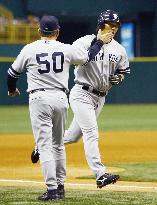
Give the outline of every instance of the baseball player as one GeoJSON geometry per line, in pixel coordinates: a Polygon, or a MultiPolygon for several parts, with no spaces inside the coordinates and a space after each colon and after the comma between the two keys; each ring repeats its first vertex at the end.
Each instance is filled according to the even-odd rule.
{"type": "Polygon", "coordinates": [[[43,16],[40,22],[39,32],[41,39],[29,44],[24,47],[8,71],[8,95],[13,97],[20,95],[20,92],[16,86],[16,82],[22,72],[27,71],[27,77],[28,87],[27,91],[29,95],[29,109],[32,127],[36,145],[40,154],[40,161],[45,182],[47,186],[47,192],[37,198],[39,199],[37,200],[44,201],[60,199],[64,198],[64,181],[66,173],[65,160],[66,158],[63,137],[65,130],[65,125],[67,116],[68,102],[66,93],[68,92],[68,88],[69,68],[70,64],[85,64],[91,60],[100,50],[104,43],[107,43],[112,37],[112,32],[102,35],[99,33],[98,37],[94,45],[88,48],[87,50],[59,42],[57,39],[60,27],[57,18],[53,16],[43,16]]]}
{"type": "MultiPolygon", "coordinates": [[[[64,139],[64,143],[68,144],[76,142],[83,136],[84,148],[87,162],[90,168],[93,172],[96,178],[96,183],[98,188],[101,188],[111,183],[115,183],[119,179],[119,175],[112,175],[106,171],[106,167],[102,164],[99,151],[98,142],[99,135],[98,132],[97,118],[102,110],[105,100],[106,95],[113,85],[117,85],[121,83],[124,79],[125,74],[130,73],[128,58],[124,47],[112,38],[109,43],[104,45],[94,59],[86,65],[78,65],[75,71],[75,85],[72,89],[70,93],[70,104],[74,114],[73,120],[69,128],[65,133],[64,139]]],[[[101,32],[104,33],[112,31],[114,37],[118,30],[120,25],[120,21],[117,12],[110,10],[106,10],[99,15],[98,22],[98,29],[101,29],[101,32]]],[[[88,35],[75,41],[73,45],[80,47],[81,46],[87,49],[94,43],[96,39],[96,35],[88,35]]]]}

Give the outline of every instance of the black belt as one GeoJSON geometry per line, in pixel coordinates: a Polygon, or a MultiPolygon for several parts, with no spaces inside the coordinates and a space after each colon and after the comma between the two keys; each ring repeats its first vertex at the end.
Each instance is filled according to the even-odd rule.
{"type": "Polygon", "coordinates": [[[39,91],[45,91],[45,89],[44,89],[40,88],[42,89],[38,89],[32,90],[28,93],[31,94],[32,94],[39,91]]]}
{"type": "MultiPolygon", "coordinates": [[[[28,93],[31,94],[32,94],[39,91],[46,91],[46,89],[45,89],[41,88],[39,89],[32,90],[28,93]]],[[[66,93],[67,93],[66,89],[64,88],[56,88],[60,90],[61,90],[66,93]]],[[[48,90],[49,90],[51,89],[47,89],[48,90]]]]}
{"type": "Polygon", "coordinates": [[[100,91],[97,90],[93,88],[91,90],[91,87],[86,85],[83,85],[82,88],[83,89],[92,93],[98,96],[104,97],[105,95],[106,97],[106,92],[100,91]]]}

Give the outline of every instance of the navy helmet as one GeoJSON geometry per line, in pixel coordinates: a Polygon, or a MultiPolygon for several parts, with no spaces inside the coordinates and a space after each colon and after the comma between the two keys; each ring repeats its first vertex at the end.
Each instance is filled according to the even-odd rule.
{"type": "Polygon", "coordinates": [[[59,29],[60,28],[58,20],[55,16],[43,16],[40,21],[40,30],[44,33],[48,34],[53,32],[54,31],[59,29]]]}
{"type": "Polygon", "coordinates": [[[98,18],[98,27],[99,27],[103,26],[105,22],[114,22],[120,25],[120,21],[118,13],[112,10],[107,10],[101,13],[100,14],[98,18]]]}

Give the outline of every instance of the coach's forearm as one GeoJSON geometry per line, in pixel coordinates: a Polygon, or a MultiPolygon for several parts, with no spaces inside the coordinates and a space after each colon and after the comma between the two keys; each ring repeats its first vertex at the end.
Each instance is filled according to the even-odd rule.
{"type": "Polygon", "coordinates": [[[10,92],[14,92],[16,89],[16,83],[19,77],[20,77],[20,73],[19,73],[16,71],[11,67],[8,69],[8,75],[7,79],[8,91],[10,92]]]}
{"type": "Polygon", "coordinates": [[[14,78],[8,74],[7,81],[8,91],[10,92],[14,92],[16,89],[16,84],[17,80],[18,79],[14,78]]]}
{"type": "Polygon", "coordinates": [[[88,62],[92,60],[99,52],[104,44],[103,45],[103,41],[99,40],[96,40],[94,44],[90,47],[88,53],[89,51],[88,56],[89,54],[89,58],[88,62]]]}

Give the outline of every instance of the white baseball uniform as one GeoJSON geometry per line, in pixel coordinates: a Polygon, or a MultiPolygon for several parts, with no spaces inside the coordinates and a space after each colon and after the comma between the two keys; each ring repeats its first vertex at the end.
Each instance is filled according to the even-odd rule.
{"type": "MultiPolygon", "coordinates": [[[[129,69],[128,70],[129,64],[127,56],[125,49],[117,42],[113,39],[110,43],[104,45],[94,59],[86,65],[80,65],[76,67],[75,72],[75,84],[70,93],[70,104],[74,114],[73,120],[68,130],[66,130],[64,138],[64,143],[67,144],[73,143],[78,141],[81,137],[83,135],[84,148],[87,161],[90,168],[93,172],[97,179],[103,175],[106,171],[106,167],[101,163],[101,161],[98,144],[98,136],[99,138],[98,130],[97,119],[103,107],[105,101],[105,97],[112,86],[109,81],[109,76],[114,74],[117,70],[123,70],[124,73],[128,73],[129,69]]],[[[86,50],[90,47],[91,43],[94,39],[96,35],[88,35],[77,40],[72,44],[77,47],[81,47],[86,50]]]]}
{"type": "Polygon", "coordinates": [[[23,48],[17,58],[7,72],[13,79],[17,79],[23,71],[27,71],[27,77],[28,87],[27,91],[29,94],[29,107],[31,122],[35,140],[40,154],[40,161],[42,168],[45,181],[49,189],[57,189],[57,184],[63,184],[66,173],[65,164],[65,158],[66,158],[63,140],[67,115],[68,103],[66,92],[68,88],[69,68],[70,64],[84,64],[88,59],[88,51],[83,49],[79,49],[74,46],[68,45],[55,40],[39,40],[27,45],[23,48]]]}

